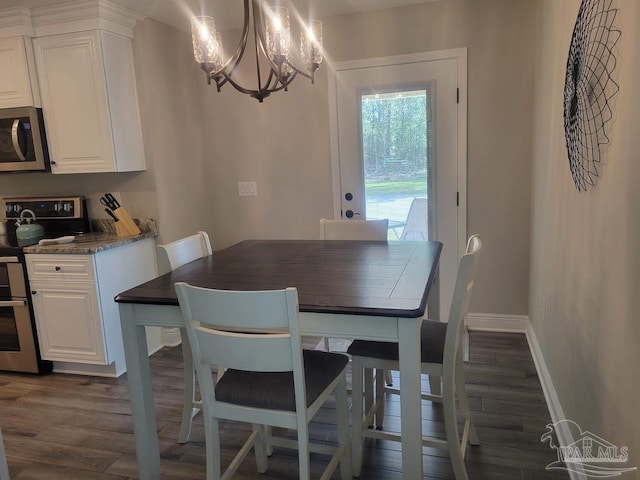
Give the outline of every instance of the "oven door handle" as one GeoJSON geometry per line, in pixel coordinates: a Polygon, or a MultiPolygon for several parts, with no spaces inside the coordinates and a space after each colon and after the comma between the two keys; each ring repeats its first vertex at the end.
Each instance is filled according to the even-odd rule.
{"type": "Polygon", "coordinates": [[[0,257],[0,264],[5,263],[18,263],[19,261],[17,256],[7,256],[5,257],[0,257]]]}
{"type": "Polygon", "coordinates": [[[26,300],[16,300],[0,301],[0,307],[21,307],[26,306],[26,300]]]}
{"type": "Polygon", "coordinates": [[[18,136],[18,130],[20,127],[20,119],[15,119],[12,126],[12,141],[14,149],[20,161],[25,161],[26,159],[25,155],[20,146],[18,136]]]}

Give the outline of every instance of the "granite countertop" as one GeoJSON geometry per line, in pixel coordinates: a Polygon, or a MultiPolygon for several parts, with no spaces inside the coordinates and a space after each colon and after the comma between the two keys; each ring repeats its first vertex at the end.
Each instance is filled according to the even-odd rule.
{"type": "Polygon", "coordinates": [[[143,233],[138,235],[130,236],[117,236],[111,220],[106,220],[92,221],[92,228],[97,231],[75,236],[74,242],[65,244],[41,245],[35,245],[23,247],[24,254],[93,254],[132,243],[149,238],[154,238],[157,234],[155,223],[152,219],[141,220],[133,219],[143,233]]]}
{"type": "Polygon", "coordinates": [[[74,242],[65,244],[44,245],[44,246],[35,245],[22,248],[25,254],[94,254],[103,251],[139,241],[148,238],[153,238],[156,236],[151,233],[143,233],[133,236],[118,236],[114,234],[97,232],[87,233],[88,234],[77,235],[74,242]]]}

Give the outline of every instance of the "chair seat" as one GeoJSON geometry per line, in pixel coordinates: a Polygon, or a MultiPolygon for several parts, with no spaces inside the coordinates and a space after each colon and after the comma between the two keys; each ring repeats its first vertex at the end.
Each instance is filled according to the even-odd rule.
{"type": "MultiPolygon", "coordinates": [[[[292,372],[252,372],[228,369],[215,386],[215,394],[218,401],[256,408],[286,411],[295,411],[294,381],[292,372]]],[[[303,350],[303,357],[305,382],[306,388],[307,406],[311,405],[319,396],[342,371],[347,365],[349,360],[347,356],[342,354],[311,350],[303,350]]]]}
{"type": "MultiPolygon", "coordinates": [[[[423,320],[421,327],[421,362],[442,364],[446,333],[447,327],[447,323],[440,322],[432,320],[423,320]]],[[[386,360],[399,360],[399,352],[398,343],[392,342],[387,342],[354,340],[347,351],[350,355],[355,356],[375,358],[386,360]]]]}

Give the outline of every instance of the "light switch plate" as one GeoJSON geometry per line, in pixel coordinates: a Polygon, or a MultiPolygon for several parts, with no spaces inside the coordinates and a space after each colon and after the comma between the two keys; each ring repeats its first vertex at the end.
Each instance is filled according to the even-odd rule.
{"type": "Polygon", "coordinates": [[[238,188],[239,196],[257,196],[257,185],[255,181],[243,181],[238,183],[238,188]]]}

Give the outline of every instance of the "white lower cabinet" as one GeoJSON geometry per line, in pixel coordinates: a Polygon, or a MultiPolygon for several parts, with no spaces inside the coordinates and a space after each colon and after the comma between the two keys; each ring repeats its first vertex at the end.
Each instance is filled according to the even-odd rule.
{"type": "Polygon", "coordinates": [[[46,360],[73,361],[80,361],[101,364],[108,364],[107,348],[105,344],[103,326],[101,321],[97,287],[96,283],[81,284],[77,285],[61,283],[36,282],[32,283],[32,296],[35,314],[37,319],[41,353],[46,360]]]}
{"type": "Polygon", "coordinates": [[[67,372],[117,376],[126,371],[118,308],[114,300],[117,294],[153,278],[157,273],[155,254],[155,245],[153,239],[146,239],[89,255],[61,254],[27,254],[26,258],[41,355],[43,359],[54,361],[54,369],[67,372]]]}

